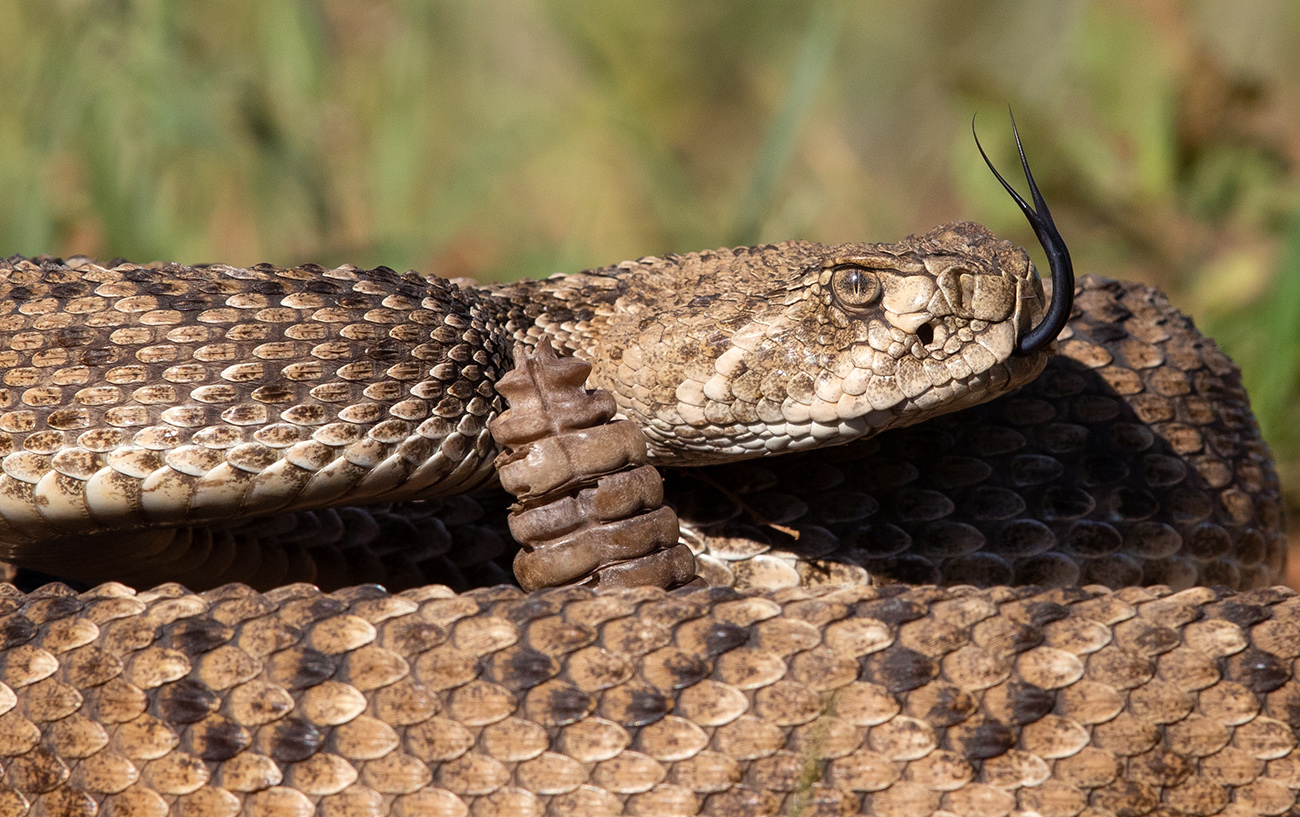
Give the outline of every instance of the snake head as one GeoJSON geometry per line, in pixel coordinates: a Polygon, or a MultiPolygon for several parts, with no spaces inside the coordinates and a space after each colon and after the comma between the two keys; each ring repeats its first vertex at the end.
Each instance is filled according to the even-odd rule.
{"type": "Polygon", "coordinates": [[[849,442],[993,399],[1036,377],[1046,364],[1054,338],[1069,317],[1073,285],[1068,252],[1025,164],[1034,206],[1028,204],[993,170],[1030,220],[1051,262],[1055,297],[1049,309],[1040,280],[1026,252],[973,223],[953,223],[893,244],[824,245],[796,242],[651,258],[533,284],[523,300],[534,304],[537,330],[593,363],[591,384],[614,392],[621,415],[636,420],[649,438],[651,454],[665,462],[706,463],[849,442]]]}
{"type": "Polygon", "coordinates": [[[613,391],[621,415],[637,421],[649,438],[651,454],[661,462],[714,462],[843,443],[995,398],[1036,376],[1047,362],[1048,348],[1018,353],[1017,340],[1043,317],[1043,289],[1026,252],[973,223],[954,223],[894,244],[823,245],[797,242],[652,258],[532,285],[546,290],[529,295],[545,313],[537,318],[539,329],[594,365],[589,384],[613,391]]]}
{"type": "Polygon", "coordinates": [[[774,274],[784,266],[797,271],[780,290],[741,304],[726,333],[724,321],[707,343],[695,343],[670,329],[691,359],[678,371],[673,404],[649,423],[649,435],[670,459],[703,460],[741,457],[845,443],[994,398],[1038,376],[1049,352],[1017,353],[1017,340],[1042,318],[1044,291],[1026,253],[974,223],[955,223],[895,244],[822,246],[794,242],[758,250],[766,263],[750,266],[774,274]]]}

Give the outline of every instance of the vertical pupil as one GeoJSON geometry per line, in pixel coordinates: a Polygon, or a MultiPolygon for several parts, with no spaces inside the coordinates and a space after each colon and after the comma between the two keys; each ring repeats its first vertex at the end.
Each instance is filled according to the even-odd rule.
{"type": "Polygon", "coordinates": [[[864,275],[861,269],[851,268],[846,271],[844,281],[845,289],[849,297],[855,301],[863,301],[871,296],[871,281],[864,275]]]}
{"type": "Polygon", "coordinates": [[[866,305],[874,300],[879,292],[879,284],[874,275],[866,270],[856,267],[846,265],[836,269],[833,286],[839,296],[846,305],[857,307],[866,305]]]}

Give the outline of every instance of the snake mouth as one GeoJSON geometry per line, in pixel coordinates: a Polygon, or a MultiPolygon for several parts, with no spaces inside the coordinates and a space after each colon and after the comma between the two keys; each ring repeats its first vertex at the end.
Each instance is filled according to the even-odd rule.
{"type": "Polygon", "coordinates": [[[1074,285],[1072,263],[1068,248],[1056,227],[1049,210],[1031,173],[1015,123],[1014,116],[1010,118],[1023,171],[1026,177],[1034,205],[1030,206],[1000,174],[980,145],[972,120],[972,132],[978,149],[987,166],[1019,207],[1033,229],[1048,259],[1053,283],[1053,298],[1041,323],[1021,336],[1017,344],[1016,353],[1023,355],[1033,354],[1054,339],[1067,324],[1072,308],[1074,285]]]}

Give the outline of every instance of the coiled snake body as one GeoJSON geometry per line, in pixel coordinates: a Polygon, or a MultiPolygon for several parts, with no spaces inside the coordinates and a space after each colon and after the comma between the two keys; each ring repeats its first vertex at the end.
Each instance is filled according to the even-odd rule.
{"type": "MultiPolygon", "coordinates": [[[[0,592],[0,814],[700,814],[1287,814],[1299,789],[1300,601],[1278,588],[1283,551],[1275,476],[1231,364],[1159,296],[1133,285],[1087,280],[1048,372],[1043,293],[1023,251],[961,223],[892,245],[778,245],[639,261],[573,276],[478,289],[375,270],[101,265],[13,259],[3,265],[0,533],[7,559],[73,578],[173,576],[211,590],[196,595],[175,582],[139,593],[122,584],[0,592]],[[487,480],[495,451],[485,424],[502,406],[493,386],[519,343],[544,337],[593,363],[592,384],[614,390],[620,412],[645,428],[655,458],[669,465],[728,460],[861,440],[773,465],[753,459],[697,479],[683,471],[674,500],[707,578],[766,591],[551,590],[348,587],[328,594],[302,583],[260,592],[240,583],[239,539],[205,533],[211,520],[457,493],[487,480]],[[865,585],[861,564],[888,579],[960,585],[952,588],[865,585]],[[936,416],[1028,385],[1016,394],[957,415],[936,416]]],[[[232,527],[258,540],[258,521],[232,527]]]]}

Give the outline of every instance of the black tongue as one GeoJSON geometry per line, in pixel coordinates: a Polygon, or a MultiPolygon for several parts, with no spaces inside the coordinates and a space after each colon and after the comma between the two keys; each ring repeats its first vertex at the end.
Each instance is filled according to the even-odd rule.
{"type": "Polygon", "coordinates": [[[1033,353],[1056,337],[1068,322],[1072,307],[1074,284],[1072,264],[1068,248],[1056,227],[1046,204],[1032,176],[1013,117],[1010,117],[1021,162],[1034,203],[1032,207],[1018,194],[996,169],[980,144],[972,122],[972,132],[981,155],[991,171],[1017,204],[1033,229],[1049,261],[1052,284],[1052,298],[1044,320],[1036,327],[1021,335],[1017,347],[1017,352],[1021,354],[1033,353]]]}

